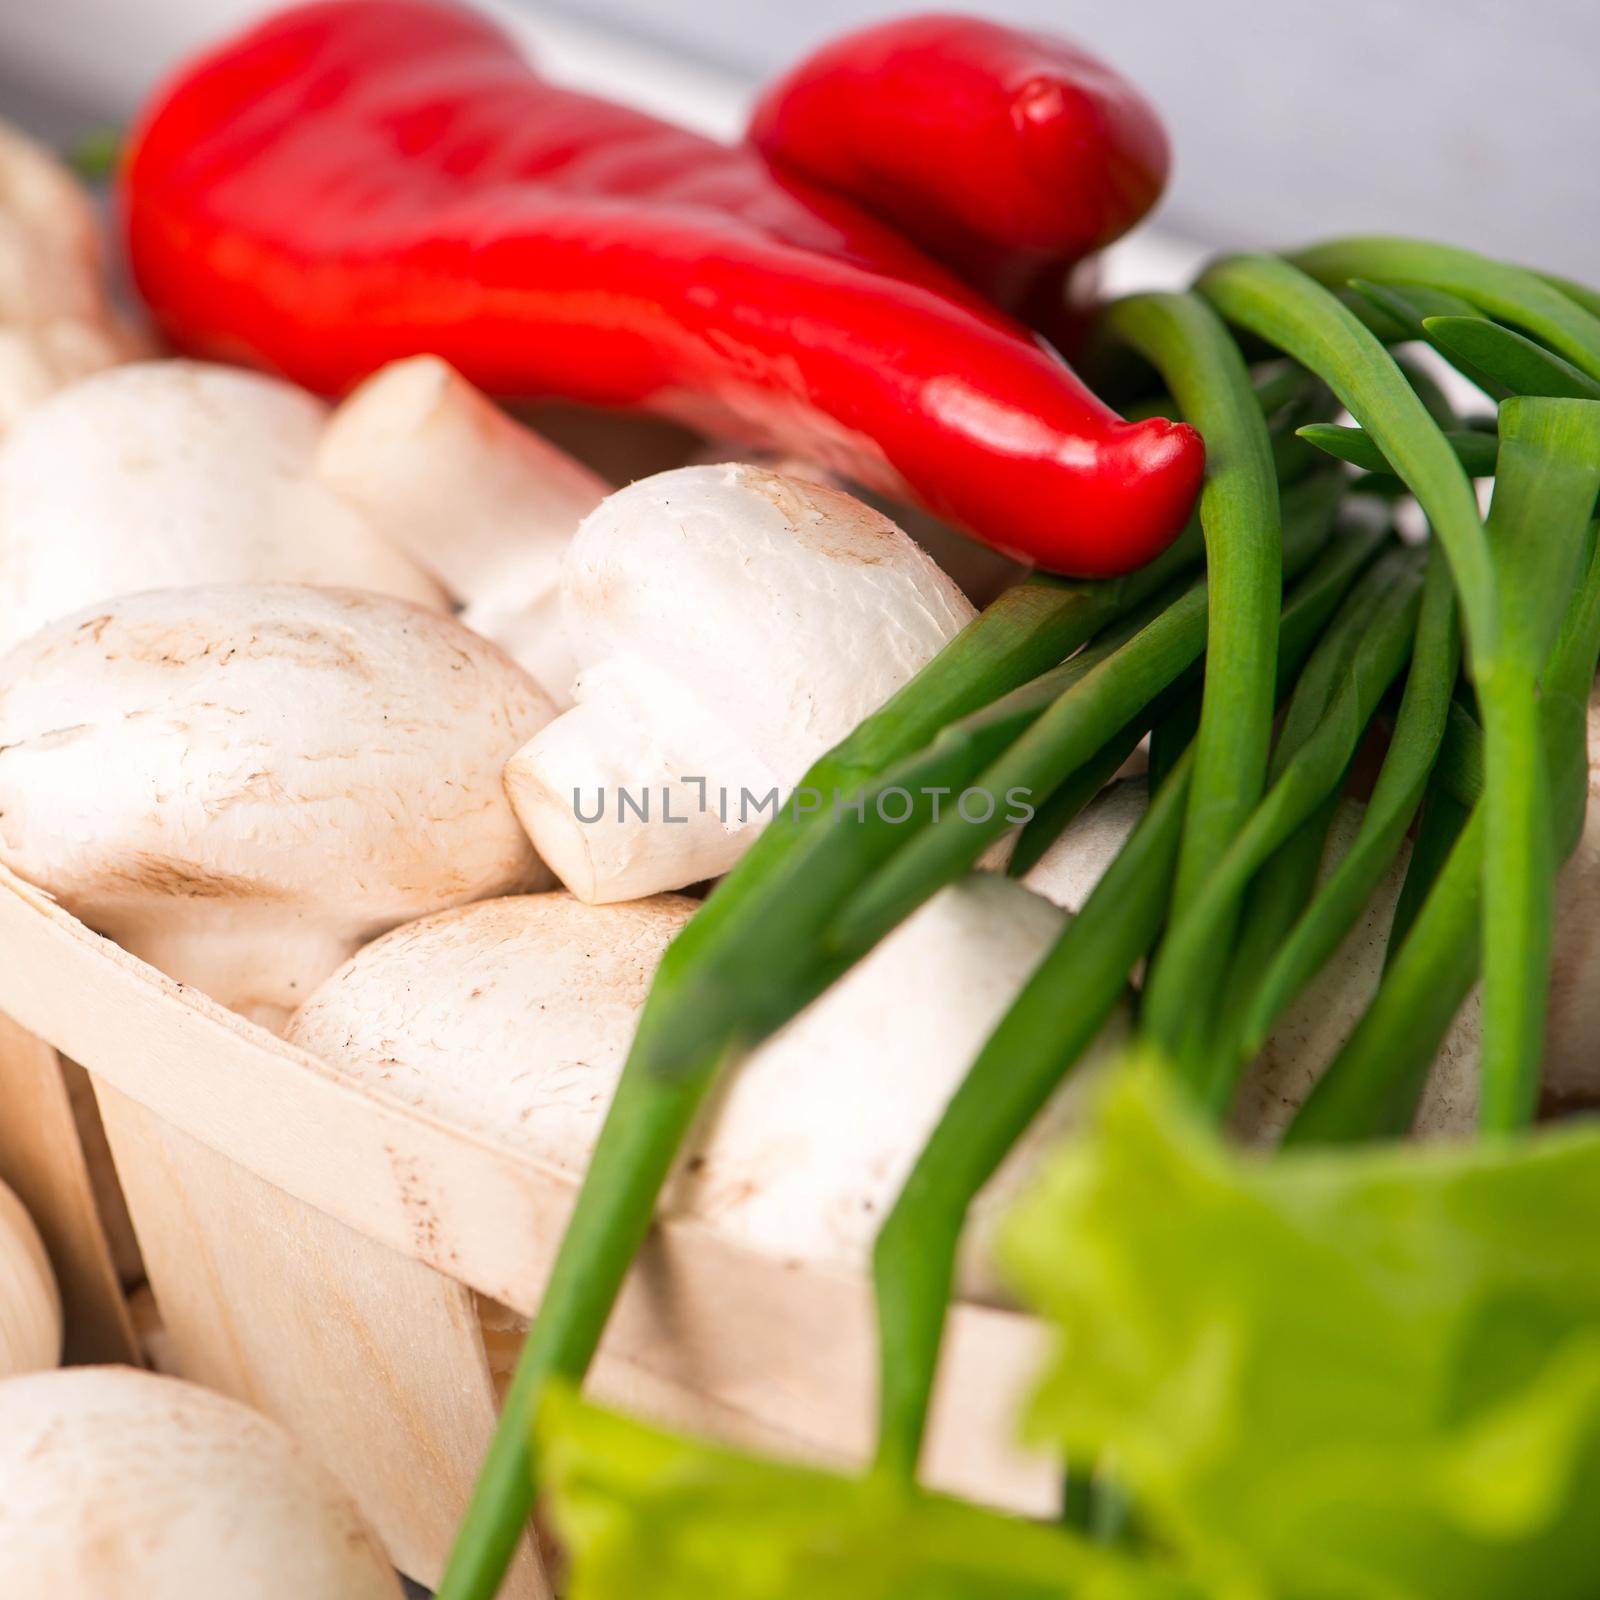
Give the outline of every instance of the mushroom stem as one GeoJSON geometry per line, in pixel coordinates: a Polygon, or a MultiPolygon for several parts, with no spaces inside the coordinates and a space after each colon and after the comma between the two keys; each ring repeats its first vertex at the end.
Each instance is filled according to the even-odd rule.
{"type": "Polygon", "coordinates": [[[568,704],[576,666],[563,638],[559,606],[561,559],[581,520],[609,494],[609,485],[556,446],[517,422],[437,357],[420,356],[390,364],[364,382],[338,407],[321,438],[317,469],[322,480],[449,589],[463,605],[466,624],[498,643],[526,668],[558,704],[568,704]]]}
{"type": "Polygon", "coordinates": [[[0,122],[0,434],[52,392],[79,377],[132,357],[138,344],[112,311],[106,289],[100,226],[89,197],[70,173],[49,153],[6,124],[0,122]]]}

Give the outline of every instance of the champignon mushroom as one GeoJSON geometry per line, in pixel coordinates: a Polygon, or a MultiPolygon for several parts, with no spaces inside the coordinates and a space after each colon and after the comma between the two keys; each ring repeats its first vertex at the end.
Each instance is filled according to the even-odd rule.
{"type": "MultiPolygon", "coordinates": [[[[854,485],[854,490],[867,504],[876,506],[892,518],[976,606],[985,606],[1007,588],[1024,579],[1028,569],[1016,561],[964,535],[921,508],[908,504],[895,504],[854,485]]],[[[754,450],[711,439],[689,459],[688,465],[718,465],[734,459],[783,476],[843,491],[853,488],[839,473],[801,456],[775,450],[754,450]]]]}
{"type": "Polygon", "coordinates": [[[446,598],[430,577],[311,475],[326,408],[309,394],[277,379],[187,360],[128,364],[75,383],[30,412],[0,446],[0,646],[5,649],[52,620],[115,595],[153,588],[220,582],[284,581],[368,589],[442,608],[446,598]]]}
{"type": "MultiPolygon", "coordinates": [[[[918,1151],[980,1045],[1060,928],[1061,913],[1014,882],[981,874],[939,894],[812,1007],[742,1062],[688,1145],[662,1203],[665,1213],[699,1218],[726,1238],[787,1259],[864,1267],[873,1237],[918,1151]]],[[[560,893],[502,899],[443,913],[396,930],[359,953],[321,986],[290,1022],[286,1035],[339,1070],[477,1134],[579,1174],[587,1164],[657,962],[696,904],[678,895],[597,907],[560,893]]],[[[1065,1119],[1076,1091],[1068,1088],[984,1196],[983,1217],[1014,1191],[1042,1139],[1065,1119]]],[[[964,1275],[967,1292],[994,1293],[980,1249],[964,1275]]]]}
{"type": "Polygon", "coordinates": [[[531,1144],[540,1157],[578,1175],[585,1167],[657,965],[670,941],[698,907],[694,900],[673,894],[593,908],[560,891],[496,898],[449,910],[400,926],[358,952],[314,991],[289,1022],[284,1035],[356,1079],[382,1084],[387,1093],[487,1137],[531,1144]]]}
{"type": "MultiPolygon", "coordinates": [[[[1382,974],[1388,929],[1410,854],[1404,846],[1359,919],[1321,971],[1284,1013],[1262,1052],[1242,1081],[1233,1116],[1234,1129],[1244,1138],[1263,1143],[1275,1141],[1331,1061],[1375,992],[1382,974]]],[[[1078,910],[1143,812],[1146,798],[1145,779],[1132,777],[1111,786],[1098,797],[1022,879],[1031,888],[1067,909],[1078,910]]],[[[1469,1133],[1475,1125],[1478,1013],[1475,993],[1454,1021],[1435,1060],[1412,1127],[1419,1137],[1453,1137],[1469,1133]]],[[[1356,800],[1344,799],[1335,812],[1322,862],[1323,875],[1330,872],[1354,842],[1364,809],[1356,800]]]]}
{"type": "Polygon", "coordinates": [[[0,1182],[0,1378],[54,1367],[60,1359],[63,1329],[61,1305],[56,1283],[41,1239],[26,1209],[10,1188],[0,1182]]]}
{"type": "Polygon", "coordinates": [[[90,200],[71,174],[50,154],[10,126],[0,122],[0,434],[52,391],[79,377],[130,357],[136,344],[111,309],[105,289],[99,226],[90,200]]]}
{"type": "MultiPolygon", "coordinates": [[[[1066,918],[1045,899],[1006,877],[979,872],[936,895],[833,987],[730,1074],[685,1157],[683,1172],[667,1203],[768,1254],[863,1268],[879,1229],[924,1143],[982,1045],[1060,932],[1066,918]]],[[[957,1279],[963,1296],[994,1301],[1007,1298],[989,1266],[992,1231],[1031,1176],[1045,1147],[1080,1116],[1088,1090],[1126,1033],[1119,1014],[1050,1102],[974,1204],[957,1279]]]]}
{"type": "Polygon", "coordinates": [[[548,721],[553,709],[531,680],[499,650],[449,617],[397,600],[351,591],[281,585],[199,587],[121,597],[53,624],[0,660],[0,859],[137,955],[243,1013],[272,1026],[361,943],[399,922],[436,909],[550,882],[508,806],[499,778],[506,756],[548,721]]]}
{"type": "Polygon", "coordinates": [[[224,1596],[235,1600],[401,1600],[399,1581],[354,1503],[329,1474],[275,1424],[235,1401],[173,1378],[118,1367],[88,1367],[10,1379],[0,1384],[0,1540],[7,1600],[195,1600],[224,1596]]]}
{"type": "Polygon", "coordinates": [[[807,766],[924,665],[974,614],[954,584],[888,519],[841,492],[744,465],[687,467],[646,479],[612,495],[584,521],[566,555],[562,580],[564,612],[580,665],[575,704],[516,755],[505,772],[511,800],[541,854],[574,895],[592,902],[616,901],[683,887],[727,871],[807,766]]]}
{"type": "Polygon", "coordinates": [[[510,417],[438,357],[421,356],[390,364],[358,387],[333,415],[320,444],[317,467],[322,480],[463,601],[465,622],[506,649],[560,706],[570,704],[574,666],[559,616],[559,582],[562,557],[581,520],[603,500],[611,487],[564,452],[510,417]]]}

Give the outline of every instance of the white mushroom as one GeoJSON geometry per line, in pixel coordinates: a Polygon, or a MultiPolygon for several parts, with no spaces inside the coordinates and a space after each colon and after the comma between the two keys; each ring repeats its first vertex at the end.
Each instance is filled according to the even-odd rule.
{"type": "Polygon", "coordinates": [[[354,1503],[336,1481],[277,1425],[235,1401],[175,1379],[123,1368],[93,1367],[14,1378],[0,1384],[0,1552],[7,1600],[302,1600],[401,1600],[400,1583],[354,1503]]]}
{"type": "Polygon", "coordinates": [[[0,122],[0,434],[35,404],[65,383],[130,357],[135,343],[111,309],[105,287],[99,224],[88,196],[72,176],[53,156],[6,124],[0,122]]]}
{"type": "Polygon", "coordinates": [[[0,1183],[0,1378],[54,1367],[60,1361],[63,1330],[61,1305],[55,1280],[40,1236],[21,1201],[4,1183],[0,1183]]]}
{"type": "Polygon", "coordinates": [[[353,1077],[382,1085],[387,1092],[477,1134],[525,1147],[577,1176],[585,1167],[657,965],[671,940],[699,906],[693,899],[672,894],[596,908],[555,892],[490,899],[407,923],[364,948],[319,986],[289,1022],[284,1035],[353,1077]]]}
{"type": "Polygon", "coordinates": [[[890,521],[845,494],[745,466],[689,467],[657,475],[613,494],[585,520],[567,554],[562,578],[565,615],[581,668],[574,705],[514,757],[505,776],[513,803],[541,854],[572,892],[589,901],[612,901],[683,887],[727,871],[809,764],[892,694],[973,616],[972,608],[948,578],[890,521]]]}
{"type": "MultiPolygon", "coordinates": [[[[872,1240],[920,1148],[981,1044],[1059,930],[1061,913],[1013,882],[981,875],[941,893],[802,1015],[741,1063],[687,1147],[662,1204],[666,1214],[698,1218],[724,1237],[786,1259],[864,1267],[872,1240]]],[[[554,893],[482,903],[402,927],[362,951],[319,989],[293,1018],[286,1035],[342,1071],[472,1132],[579,1174],[587,1164],[656,964],[696,904],[677,895],[602,907],[554,893]]],[[[997,1211],[1021,1181],[1043,1139],[1066,1118],[1078,1091],[1070,1084],[983,1198],[981,1219],[997,1211]]],[[[967,1292],[995,1292],[984,1268],[980,1219],[976,1252],[963,1278],[967,1292]]]]}
{"type": "Polygon", "coordinates": [[[609,492],[609,484],[554,445],[514,420],[439,358],[422,356],[390,364],[365,382],[336,410],[321,440],[317,464],[320,478],[464,602],[466,623],[501,645],[530,672],[558,705],[569,705],[575,666],[565,643],[558,603],[561,559],[580,522],[609,492]]]}
{"type": "Polygon", "coordinates": [[[505,757],[546,722],[553,710],[529,677],[497,649],[447,616],[377,595],[283,584],[159,591],[120,598],[51,625],[0,661],[0,858],[84,920],[171,975],[270,1026],[359,945],[394,924],[433,910],[549,881],[510,810],[499,779],[505,757]]]}
{"type": "MultiPolygon", "coordinates": [[[[974,875],[934,897],[823,996],[730,1074],[700,1133],[688,1146],[684,1171],[667,1202],[756,1249],[797,1259],[864,1269],[874,1238],[942,1111],[995,1026],[1059,934],[1066,919],[1052,904],[1012,880],[986,873],[974,875]]],[[[1042,1151],[1080,1116],[1087,1091],[1125,1034],[1120,1013],[1071,1074],[975,1203],[958,1278],[966,1298],[1005,1298],[989,1266],[992,1231],[1035,1170],[1042,1151]]]]}
{"type": "Polygon", "coordinates": [[[915,505],[889,503],[883,498],[851,485],[842,475],[805,457],[775,450],[756,450],[711,439],[690,458],[689,465],[716,465],[735,460],[791,478],[843,491],[852,489],[869,504],[877,506],[893,519],[977,607],[987,605],[1005,589],[1026,578],[1028,568],[965,535],[915,505]]]}
{"type": "Polygon", "coordinates": [[[1021,880],[1031,889],[1071,913],[1079,912],[1142,816],[1148,803],[1147,785],[1142,777],[1113,782],[1091,801],[1021,880]]]}
{"type": "Polygon", "coordinates": [[[327,408],[307,393],[279,380],[219,366],[183,361],[152,361],[123,366],[74,384],[29,413],[0,447],[0,648],[7,648],[48,622],[115,595],[153,588],[224,582],[282,581],[364,588],[442,607],[446,598],[431,578],[311,475],[327,408]]]}
{"type": "MultiPolygon", "coordinates": [[[[1336,1053],[1376,991],[1382,975],[1388,930],[1409,856],[1409,847],[1403,847],[1361,916],[1320,972],[1286,1011],[1241,1085],[1232,1123],[1241,1136],[1257,1142],[1275,1141],[1336,1053]]],[[[1022,879],[1025,883],[1061,906],[1078,910],[1144,811],[1146,790],[1143,778],[1130,778],[1106,789],[1022,879]]],[[[1446,1035],[1419,1103],[1413,1130],[1421,1137],[1453,1137],[1469,1133],[1475,1125],[1478,1012],[1475,992],[1446,1035]]],[[[1336,810],[1320,870],[1325,878],[1354,842],[1364,810],[1360,803],[1346,798],[1336,810]]]]}

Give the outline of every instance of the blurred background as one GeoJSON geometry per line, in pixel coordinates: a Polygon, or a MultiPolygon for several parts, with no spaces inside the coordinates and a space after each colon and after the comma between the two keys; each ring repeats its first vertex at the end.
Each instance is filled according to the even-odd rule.
{"type": "MultiPolygon", "coordinates": [[[[1342,230],[1408,231],[1496,249],[1544,266],[1600,280],[1600,102],[1592,67],[1600,48],[1600,2],[1590,0],[1240,0],[977,0],[957,8],[1066,32],[1094,48],[1145,88],[1167,118],[1177,153],[1176,178],[1157,226],[1198,246],[1287,244],[1342,230]]],[[[919,6],[885,0],[561,0],[560,5],[494,0],[484,8],[512,15],[552,69],[731,136],[753,85],[831,33],[919,6]]],[[[126,116],[150,83],[177,55],[265,7],[257,0],[0,0],[0,112],[59,138],[126,116]]]]}

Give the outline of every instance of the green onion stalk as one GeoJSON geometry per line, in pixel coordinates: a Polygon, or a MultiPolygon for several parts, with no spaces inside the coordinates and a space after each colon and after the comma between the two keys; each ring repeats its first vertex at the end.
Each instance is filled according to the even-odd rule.
{"type": "MultiPolygon", "coordinates": [[[[997,1097],[991,1126],[969,1092],[963,1102],[979,1127],[930,1144],[940,1228],[959,1227],[960,1198],[1025,1125],[1027,1103],[1058,1081],[1170,911],[1173,883],[1182,877],[1186,908],[1205,905],[1206,884],[1263,803],[1281,808],[1257,853],[1305,808],[1263,794],[1267,739],[1274,685],[1282,686],[1295,614],[1322,626],[1383,536],[1340,535],[1290,596],[1272,669],[1277,482],[1261,463],[1287,408],[1301,421],[1327,412],[1307,372],[1352,413],[1368,446],[1419,501],[1446,556],[1459,601],[1483,723],[1484,797],[1429,885],[1418,879],[1416,920],[1379,996],[1410,979],[1409,951],[1439,945],[1441,919],[1476,923],[1458,891],[1477,889],[1502,928],[1483,939],[1487,1032],[1492,1030],[1490,1117],[1510,1125],[1526,1113],[1529,1050],[1547,962],[1551,806],[1537,693],[1570,564],[1534,478],[1556,468],[1561,505],[1582,497],[1572,461],[1587,423],[1544,407],[1595,408],[1587,399],[1524,399],[1501,409],[1494,511],[1485,527],[1462,459],[1475,447],[1448,437],[1379,337],[1432,337],[1437,348],[1469,349],[1489,393],[1535,379],[1528,354],[1449,320],[1504,318],[1580,374],[1600,381],[1600,318],[1557,286],[1470,255],[1393,241],[1352,241],[1303,256],[1305,270],[1268,258],[1240,258],[1211,269],[1192,296],[1140,297],[1121,312],[1118,333],[1154,357],[1186,411],[1217,437],[1203,520],[1212,570],[1186,581],[1200,553],[1198,528],[1145,571],[1111,584],[1030,583],[1006,593],[890,702],[806,773],[797,789],[822,803],[784,808],[665,954],[440,1589],[443,1600],[489,1600],[515,1548],[537,1489],[531,1423],[549,1381],[581,1379],[684,1137],[720,1074],[812,1000],[936,890],[958,879],[1010,825],[936,814],[927,796],[981,784],[996,796],[1020,789],[1041,803],[1017,850],[1037,854],[1156,720],[1178,728],[1212,627],[1233,641],[1209,654],[1198,730],[1095,896],[1066,931],[1072,983],[1029,981],[983,1071],[1017,1070],[1016,1093],[997,1097]],[[1293,358],[1242,405],[1250,380],[1203,303],[1293,358]],[[1059,1009],[1088,972],[1094,992],[1064,1016],[1059,1009]],[[891,816],[881,803],[894,790],[913,797],[891,816]],[[1317,277],[1339,284],[1357,311],[1318,284],[1317,277]],[[1473,838],[1482,838],[1482,873],[1470,869],[1473,838]],[[1262,423],[1272,385],[1278,421],[1262,423]]],[[[1364,716],[1397,655],[1430,662],[1409,727],[1432,737],[1446,643],[1434,581],[1395,605],[1349,699],[1329,679],[1301,749],[1316,749],[1324,785],[1344,747],[1334,730],[1364,716]]],[[[881,1315],[917,1363],[895,1394],[886,1357],[884,1462],[912,1470],[948,1282],[936,1272],[895,1288],[897,1233],[882,1248],[881,1315]]],[[[1320,819],[1310,815],[1257,874],[1234,962],[1264,926],[1288,933],[1307,905],[1320,819]]],[[[1282,495],[1284,574],[1312,559],[1325,538],[1340,490],[1313,476],[1282,495]]],[[[1436,769],[1471,775],[1472,718],[1451,710],[1436,769]]],[[[1395,767],[1386,825],[1414,791],[1419,752],[1395,767]]],[[[1544,675],[1547,731],[1554,669],[1544,675]]]]}
{"type": "MultiPolygon", "coordinates": [[[[973,1200],[1099,1032],[1125,993],[1130,972],[1151,945],[1168,910],[1198,748],[1190,745],[1076,916],[1068,923],[975,1059],[922,1150],[876,1240],[873,1265],[879,1328],[879,1436],[875,1470],[892,1480],[912,1482],[920,1454],[961,1231],[973,1200]]],[[[1335,538],[1295,586],[1282,611],[1278,680],[1293,677],[1346,592],[1383,544],[1382,532],[1366,523],[1335,538]]]]}
{"type": "MultiPolygon", "coordinates": [[[[1185,679],[1205,649],[1209,585],[1202,577],[1128,622],[1120,635],[1096,642],[1056,671],[1073,679],[1026,728],[986,764],[974,760],[962,768],[961,780],[990,794],[1049,797],[1089,764],[1099,762],[1108,744],[1185,679]]],[[[938,735],[926,753],[888,771],[864,789],[866,815],[827,830],[819,842],[820,856],[830,859],[847,849],[872,856],[871,869],[863,872],[819,936],[815,956],[833,976],[849,966],[937,891],[955,882],[1014,826],[998,806],[988,818],[970,818],[957,809],[930,820],[925,807],[913,811],[911,828],[885,820],[876,801],[890,789],[917,789],[928,784],[928,766],[952,740],[969,743],[971,730],[1006,712],[1007,699],[938,735]]],[[[1331,506],[1326,497],[1307,496],[1303,517],[1284,529],[1283,570],[1297,573],[1327,537],[1331,506]]],[[[1040,685],[1027,685],[1008,698],[1035,697],[1040,685]]],[[[823,869],[814,858],[804,868],[808,876],[823,869]]]]}
{"type": "MultiPolygon", "coordinates": [[[[1487,817],[1485,798],[1468,808],[1442,783],[1431,791],[1391,935],[1390,957],[1377,995],[1290,1125],[1287,1143],[1346,1142],[1406,1132],[1441,1040],[1480,972],[1487,817]]],[[[1571,854],[1581,833],[1588,792],[1586,704],[1600,654],[1600,567],[1594,525],[1568,527],[1586,563],[1540,686],[1541,758],[1554,797],[1551,853],[1558,862],[1571,854]]],[[[1591,451],[1589,471],[1600,484],[1600,453],[1591,451]]],[[[1581,491],[1568,504],[1582,506],[1581,491]]],[[[1587,522],[1588,508],[1574,514],[1587,522]]]]}
{"type": "MultiPolygon", "coordinates": [[[[1231,948],[1233,919],[1256,874],[1339,794],[1356,748],[1381,700],[1409,659],[1423,590],[1423,551],[1402,547],[1382,560],[1353,592],[1321,642],[1292,699],[1274,760],[1274,777],[1267,794],[1235,830],[1206,875],[1200,893],[1186,909],[1177,910],[1144,987],[1140,1026],[1158,1043],[1183,1034],[1198,1009],[1196,996],[1216,991],[1217,951],[1231,948]]],[[[1179,1065],[1203,1102],[1219,1113],[1226,1109],[1237,1075],[1209,1049],[1197,1074],[1179,1057],[1179,1065]]]]}
{"type": "Polygon", "coordinates": [[[1578,540],[1547,533],[1559,521],[1520,493],[1503,496],[1513,435],[1539,439],[1544,461],[1566,460],[1575,448],[1578,424],[1541,408],[1586,405],[1583,401],[1516,399],[1502,406],[1496,502],[1505,508],[1484,524],[1457,455],[1377,338],[1337,298],[1309,277],[1427,286],[1523,327],[1580,369],[1600,375],[1600,320],[1531,273],[1458,250],[1397,240],[1353,240],[1304,253],[1299,267],[1270,258],[1234,258],[1207,271],[1198,287],[1226,317],[1280,347],[1327,382],[1410,488],[1447,553],[1458,595],[1485,733],[1483,976],[1483,1120],[1486,1127],[1505,1130],[1525,1124],[1533,1112],[1541,1050],[1553,898],[1552,820],[1538,717],[1538,679],[1574,573],[1578,540]]]}
{"type": "MultiPolygon", "coordinates": [[[[1368,434],[1360,428],[1318,422],[1297,429],[1297,435],[1328,455],[1376,475],[1392,479],[1396,477],[1395,470],[1368,434]]],[[[1444,436],[1467,475],[1473,478],[1493,477],[1495,470],[1499,442],[1494,434],[1463,428],[1446,429],[1444,436]]]]}
{"type": "Polygon", "coordinates": [[[1402,699],[1388,747],[1354,842],[1277,951],[1251,998],[1242,1029],[1242,1048],[1236,1070],[1261,1051],[1276,1021],[1339,947],[1398,853],[1421,805],[1444,739],[1461,654],[1454,597],[1446,563],[1436,547],[1431,550],[1402,699]]]}
{"type": "Polygon", "coordinates": [[[1180,911],[1192,901],[1207,871],[1259,799],[1265,781],[1272,728],[1279,609],[1283,588],[1279,494],[1271,438],[1244,360],[1222,320],[1194,294],[1148,294],[1116,301],[1102,313],[1105,327],[1148,359],[1164,378],[1182,416],[1199,430],[1206,443],[1207,473],[1198,511],[1207,549],[1208,610],[1204,685],[1171,902],[1180,911]]]}
{"type": "MultiPolygon", "coordinates": [[[[1035,814],[1017,837],[1007,868],[1009,875],[1023,877],[1126,761],[1148,733],[1151,739],[1150,780],[1152,789],[1159,787],[1166,769],[1160,757],[1170,748],[1174,762],[1192,738],[1200,716],[1197,685],[1185,674],[1122,728],[1094,759],[1036,805],[1035,814]]],[[[1345,485],[1339,473],[1324,472],[1301,479],[1281,494],[1283,577],[1297,575],[1311,548],[1334,523],[1345,485]]],[[[1344,586],[1349,578],[1330,570],[1322,582],[1344,586]]],[[[1339,541],[1341,549],[1353,549],[1363,541],[1354,537],[1339,541]]]]}
{"type": "MultiPolygon", "coordinates": [[[[1007,781],[989,783],[993,795],[1013,786],[1046,794],[1104,747],[1137,712],[1192,666],[1204,642],[1205,582],[1180,576],[1199,554],[1195,535],[1141,572],[1111,584],[1031,584],[1005,594],[888,704],[804,776],[798,791],[851,800],[811,815],[787,806],[669,948],[654,984],[442,1582],[443,1600],[491,1596],[520,1536],[537,1487],[530,1443],[533,1415],[550,1379],[581,1379],[686,1132],[721,1072],[806,1005],[917,905],[969,867],[988,842],[988,831],[971,828],[939,866],[948,876],[926,877],[872,931],[839,938],[830,923],[880,867],[934,831],[929,794],[968,787],[1004,769],[1007,781]],[[912,813],[892,820],[879,804],[892,789],[912,794],[912,813]],[[1023,759],[1006,762],[1012,745],[1027,745],[1023,759]]],[[[1326,533],[1328,520],[1306,517],[1300,547],[1309,553],[1326,533]]]]}

